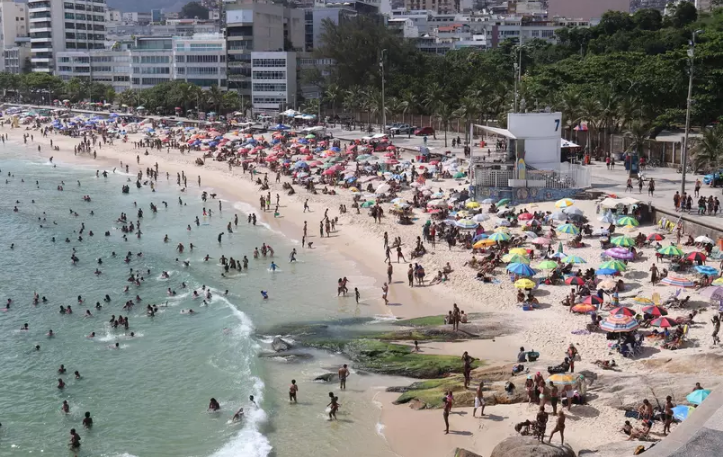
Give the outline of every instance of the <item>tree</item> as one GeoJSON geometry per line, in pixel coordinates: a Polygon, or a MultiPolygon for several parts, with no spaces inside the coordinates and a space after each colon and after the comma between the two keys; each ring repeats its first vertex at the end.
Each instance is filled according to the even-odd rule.
{"type": "Polygon", "coordinates": [[[336,84],[330,84],[325,88],[322,100],[330,103],[332,110],[333,116],[336,116],[336,107],[342,98],[343,92],[340,87],[336,84]]]}
{"type": "Polygon", "coordinates": [[[108,86],[106,89],[105,94],[105,102],[111,104],[113,103],[116,97],[116,93],[113,87],[108,86]]]}
{"type": "Polygon", "coordinates": [[[200,19],[209,19],[209,11],[206,7],[201,4],[197,2],[191,2],[184,5],[181,10],[180,15],[182,18],[191,19],[197,18],[200,19]]]}
{"type": "Polygon", "coordinates": [[[631,128],[624,134],[632,140],[627,150],[638,153],[640,157],[643,156],[644,148],[646,141],[650,138],[651,128],[649,124],[639,121],[635,121],[631,123],[631,128]]]}
{"type": "Polygon", "coordinates": [[[564,126],[568,126],[569,130],[569,139],[573,140],[573,128],[580,120],[580,108],[582,95],[580,91],[573,87],[569,87],[559,95],[557,107],[562,113],[562,122],[564,126]]]}
{"type": "Polygon", "coordinates": [[[692,148],[694,169],[695,173],[702,171],[712,171],[721,168],[723,158],[722,129],[722,124],[718,124],[714,127],[704,129],[702,139],[692,148]]]}
{"type": "Polygon", "coordinates": [[[448,147],[447,138],[447,133],[449,128],[449,124],[451,120],[455,117],[456,110],[450,103],[442,102],[437,105],[437,116],[439,119],[444,131],[444,147],[448,147]]]}
{"type": "Polygon", "coordinates": [[[671,5],[672,9],[669,19],[674,28],[683,28],[696,21],[698,17],[698,13],[693,2],[683,1],[671,5]]]}

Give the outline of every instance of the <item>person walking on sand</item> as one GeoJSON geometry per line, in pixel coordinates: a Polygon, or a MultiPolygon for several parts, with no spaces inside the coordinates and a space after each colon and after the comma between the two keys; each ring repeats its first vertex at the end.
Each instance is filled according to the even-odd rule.
{"type": "Polygon", "coordinates": [[[388,262],[387,272],[388,282],[390,285],[392,282],[393,267],[391,263],[392,262],[388,262]]]}
{"type": "Polygon", "coordinates": [[[561,446],[564,442],[565,417],[564,411],[562,409],[558,414],[555,426],[549,438],[549,444],[552,438],[555,433],[560,432],[561,438],[561,446]]]}
{"type": "Polygon", "coordinates": [[[310,210],[308,202],[308,199],[306,199],[304,203],[303,212],[304,213],[305,213],[310,210]]]}
{"type": "Polygon", "coordinates": [[[296,383],[296,380],[292,379],[291,384],[289,388],[289,402],[292,403],[292,402],[296,404],[297,402],[297,397],[298,387],[296,383]]]}
{"type": "Polygon", "coordinates": [[[483,395],[483,389],[484,383],[482,380],[477,387],[474,402],[473,417],[475,417],[476,412],[477,408],[480,408],[480,417],[484,416],[485,401],[483,395]]]}
{"type": "Polygon", "coordinates": [[[633,190],[632,180],[630,177],[627,179],[625,192],[632,192],[633,190]]]}
{"type": "Polygon", "coordinates": [[[338,373],[338,375],[340,383],[340,390],[346,390],[346,380],[349,376],[350,373],[347,364],[344,364],[343,367],[339,368],[338,373]]]}
{"type": "Polygon", "coordinates": [[[402,258],[402,261],[406,263],[406,260],[402,252],[402,250],[401,246],[398,246],[397,249],[397,262],[400,263],[400,258],[402,258]]]}
{"type": "Polygon", "coordinates": [[[443,402],[444,400],[443,409],[443,416],[445,424],[445,435],[449,434],[449,416],[453,406],[454,402],[452,392],[448,391],[445,396],[443,402]]]}
{"type": "Polygon", "coordinates": [[[382,287],[382,298],[384,301],[386,306],[387,304],[388,306],[388,299],[387,297],[389,288],[387,283],[384,283],[382,287]]]}
{"type": "Polygon", "coordinates": [[[654,196],[655,187],[655,183],[653,178],[650,178],[649,181],[648,191],[648,195],[652,197],[654,196]]]}

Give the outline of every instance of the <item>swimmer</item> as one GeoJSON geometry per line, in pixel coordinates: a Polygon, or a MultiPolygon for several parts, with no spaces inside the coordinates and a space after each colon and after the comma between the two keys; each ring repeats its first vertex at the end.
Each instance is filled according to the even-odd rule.
{"type": "Polygon", "coordinates": [[[65,374],[66,370],[66,369],[63,364],[61,364],[59,369],[57,370],[59,374],[65,374]]]}
{"type": "Polygon", "coordinates": [[[75,371],[74,373],[75,379],[80,379],[82,378],[79,372],[80,371],[75,371]]]}
{"type": "Polygon", "coordinates": [[[25,323],[21,329],[19,330],[24,331],[29,331],[29,327],[28,323],[25,323]]]}
{"type": "Polygon", "coordinates": [[[262,290],[261,293],[263,299],[266,300],[268,299],[268,295],[267,291],[262,290]]]}
{"type": "Polygon", "coordinates": [[[290,258],[289,262],[296,262],[296,255],[297,253],[296,248],[293,248],[292,252],[290,254],[290,258]]]}
{"type": "Polygon", "coordinates": [[[61,407],[61,411],[66,414],[67,414],[70,412],[70,408],[68,403],[67,400],[63,400],[62,406],[61,407]]]}
{"type": "Polygon", "coordinates": [[[49,329],[48,333],[45,335],[50,338],[51,338],[55,336],[55,334],[54,334],[52,329],[49,329]]]}
{"type": "Polygon", "coordinates": [[[63,380],[59,378],[57,388],[60,389],[64,389],[65,385],[65,384],[63,380]]]}
{"type": "Polygon", "coordinates": [[[111,349],[119,349],[120,347],[119,343],[117,342],[113,345],[108,347],[111,349]]]}
{"type": "Polygon", "coordinates": [[[87,338],[94,338],[96,336],[95,332],[90,332],[92,333],[88,335],[87,338]]]}
{"type": "Polygon", "coordinates": [[[87,428],[88,428],[92,427],[93,423],[93,419],[91,417],[90,412],[85,412],[83,421],[82,422],[83,426],[87,428]]]}
{"type": "Polygon", "coordinates": [[[212,411],[215,412],[220,410],[221,409],[220,405],[216,399],[211,397],[210,402],[208,407],[208,411],[212,411]]]}
{"type": "Polygon", "coordinates": [[[236,411],[232,418],[232,422],[236,422],[241,421],[244,414],[244,409],[242,406],[240,409],[236,411]]]}
{"type": "Polygon", "coordinates": [[[277,267],[277,265],[273,262],[271,262],[270,267],[270,269],[274,272],[276,271],[277,267]]]}

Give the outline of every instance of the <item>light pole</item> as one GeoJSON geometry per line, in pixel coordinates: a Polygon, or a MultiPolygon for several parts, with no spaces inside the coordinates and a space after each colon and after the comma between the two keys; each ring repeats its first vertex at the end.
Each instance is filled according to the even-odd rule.
{"type": "Polygon", "coordinates": [[[694,72],[694,52],[696,37],[703,30],[697,30],[692,32],[692,36],[687,53],[689,57],[689,78],[686,116],[684,140],[682,150],[682,168],[681,195],[685,194],[686,180],[688,145],[688,140],[690,124],[690,111],[692,99],[693,80],[694,72]]]}
{"type": "Polygon", "coordinates": [[[382,120],[381,133],[385,134],[386,124],[385,96],[385,87],[384,64],[384,58],[387,51],[386,49],[382,49],[380,58],[381,80],[381,91],[382,113],[382,120]]]}
{"type": "Polygon", "coordinates": [[[517,112],[518,104],[518,99],[519,95],[518,90],[518,84],[520,83],[522,67],[522,51],[525,45],[521,44],[517,46],[518,58],[517,62],[513,64],[514,72],[514,102],[513,113],[517,112]]]}

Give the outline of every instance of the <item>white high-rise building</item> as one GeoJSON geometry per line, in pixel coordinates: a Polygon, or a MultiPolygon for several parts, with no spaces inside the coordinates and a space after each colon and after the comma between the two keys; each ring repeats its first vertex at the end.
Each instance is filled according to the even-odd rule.
{"type": "Polygon", "coordinates": [[[4,54],[4,58],[0,60],[0,71],[17,73],[16,67],[22,66],[22,62],[17,63],[21,58],[18,45],[16,41],[18,37],[27,37],[28,33],[27,9],[27,5],[13,0],[0,0],[0,48],[4,54]],[[7,53],[12,57],[9,61],[10,65],[6,65],[5,50],[13,50],[14,52],[7,53]]]}
{"type": "Polygon", "coordinates": [[[103,49],[105,40],[106,4],[105,0],[28,0],[28,11],[29,33],[31,40],[31,60],[33,71],[53,73],[55,67],[54,56],[56,52],[70,50],[103,49]]]}

